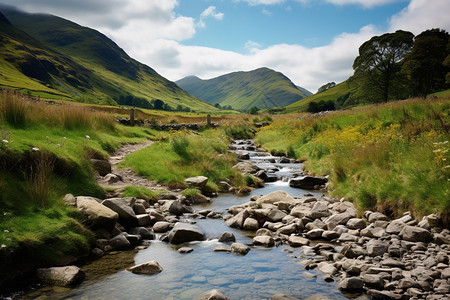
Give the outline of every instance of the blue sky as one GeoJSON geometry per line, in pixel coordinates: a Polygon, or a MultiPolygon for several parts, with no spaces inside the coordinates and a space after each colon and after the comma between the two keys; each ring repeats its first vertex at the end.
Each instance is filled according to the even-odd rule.
{"type": "Polygon", "coordinates": [[[29,12],[54,14],[100,31],[112,39],[132,57],[150,66],[163,76],[173,81],[192,75],[207,79],[236,71],[247,71],[263,67],[269,67],[286,75],[296,84],[314,92],[323,84],[333,81],[337,83],[344,81],[353,74],[352,66],[360,45],[374,36],[402,29],[418,34],[426,29],[439,28],[450,31],[450,0],[144,0],[0,0],[3,4],[9,4],[29,12]]]}
{"type": "Polygon", "coordinates": [[[368,8],[361,5],[348,5],[342,6],[322,1],[314,1],[317,3],[301,3],[294,1],[288,1],[272,5],[250,5],[244,1],[196,0],[181,0],[175,10],[177,14],[189,16],[200,16],[206,7],[215,6],[215,12],[223,14],[221,19],[208,18],[204,20],[207,26],[198,29],[194,37],[182,43],[186,45],[199,45],[245,53],[245,44],[249,41],[257,43],[264,47],[280,43],[298,44],[308,47],[315,47],[329,44],[333,38],[343,32],[357,32],[362,27],[368,24],[373,24],[383,30],[389,27],[388,21],[391,16],[408,6],[408,1],[398,1],[384,5],[368,8]]]}

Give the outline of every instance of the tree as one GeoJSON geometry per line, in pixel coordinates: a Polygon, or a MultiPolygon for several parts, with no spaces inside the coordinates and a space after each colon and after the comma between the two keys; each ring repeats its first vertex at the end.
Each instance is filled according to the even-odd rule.
{"type": "Polygon", "coordinates": [[[215,107],[219,109],[221,109],[221,107],[219,103],[215,103],[217,104],[214,104],[214,108],[215,107]]]}
{"type": "Polygon", "coordinates": [[[156,99],[153,104],[154,108],[154,109],[159,110],[163,110],[163,107],[165,103],[161,100],[160,99],[156,99]]]}
{"type": "Polygon", "coordinates": [[[415,96],[426,97],[426,95],[446,88],[446,74],[450,69],[443,64],[448,54],[449,55],[447,47],[450,37],[449,33],[444,30],[436,29],[427,30],[416,36],[412,50],[405,58],[403,69],[408,79],[411,95],[415,96]]]}
{"type": "Polygon", "coordinates": [[[248,112],[250,114],[257,114],[259,109],[255,106],[254,106],[250,108],[248,112]]]}
{"type": "Polygon", "coordinates": [[[359,55],[355,60],[353,66],[355,74],[362,84],[360,84],[360,91],[362,95],[370,91],[373,102],[387,102],[397,92],[394,87],[399,85],[400,73],[400,66],[399,64],[411,49],[413,44],[413,39],[414,35],[410,32],[399,30],[394,33],[387,33],[380,36],[375,36],[361,45],[359,49],[359,55]]]}

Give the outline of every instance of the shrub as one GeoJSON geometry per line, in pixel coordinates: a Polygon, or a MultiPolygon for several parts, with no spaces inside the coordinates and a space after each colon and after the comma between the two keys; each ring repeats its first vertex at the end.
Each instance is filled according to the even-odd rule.
{"type": "Polygon", "coordinates": [[[191,161],[191,156],[188,150],[190,143],[187,137],[183,135],[176,135],[171,138],[171,144],[172,148],[177,155],[181,157],[184,162],[187,163],[191,161]]]}
{"type": "Polygon", "coordinates": [[[242,123],[239,124],[236,124],[228,126],[225,130],[226,135],[231,138],[234,139],[252,139],[254,134],[252,129],[247,125],[242,123]]]}

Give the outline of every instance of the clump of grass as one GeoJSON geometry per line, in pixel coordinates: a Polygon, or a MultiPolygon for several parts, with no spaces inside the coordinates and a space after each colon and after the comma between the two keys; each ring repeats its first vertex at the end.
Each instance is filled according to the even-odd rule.
{"type": "Polygon", "coordinates": [[[55,158],[53,154],[49,152],[45,151],[41,151],[38,149],[31,153],[32,162],[30,166],[29,172],[25,174],[26,182],[26,188],[28,196],[37,207],[44,208],[48,207],[49,203],[48,202],[50,197],[51,185],[51,179],[54,167],[55,162],[55,158]]]}
{"type": "Polygon", "coordinates": [[[185,189],[180,193],[184,196],[189,199],[190,198],[196,197],[201,195],[201,191],[195,188],[188,188],[186,189],[185,189]]]}
{"type": "Polygon", "coordinates": [[[254,134],[254,132],[247,124],[241,123],[237,123],[239,124],[233,124],[228,126],[225,130],[225,132],[227,136],[233,139],[249,139],[253,138],[254,134]]]}
{"type": "Polygon", "coordinates": [[[123,193],[119,196],[122,197],[135,197],[141,199],[143,199],[147,201],[152,202],[159,200],[161,192],[162,193],[166,191],[153,191],[146,187],[142,186],[125,186],[123,193]]]}
{"type": "Polygon", "coordinates": [[[175,153],[182,158],[185,163],[187,163],[191,161],[191,155],[188,150],[188,148],[190,144],[188,138],[184,135],[175,134],[170,140],[172,148],[175,153]]]}
{"type": "Polygon", "coordinates": [[[26,127],[29,108],[30,108],[30,104],[26,100],[10,91],[3,91],[0,95],[0,114],[3,119],[9,124],[14,127],[18,128],[22,128],[26,127]]]}

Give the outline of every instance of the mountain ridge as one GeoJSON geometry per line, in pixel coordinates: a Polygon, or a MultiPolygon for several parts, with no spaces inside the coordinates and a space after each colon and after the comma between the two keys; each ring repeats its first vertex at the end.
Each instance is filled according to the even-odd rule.
{"type": "Polygon", "coordinates": [[[182,90],[174,83],[163,77],[150,67],[132,58],[114,42],[98,31],[59,17],[47,14],[30,14],[8,6],[0,5],[1,20],[2,24],[0,31],[0,68],[3,74],[0,78],[0,86],[28,91],[44,96],[91,103],[130,105],[148,108],[152,107],[151,103],[157,100],[161,100],[173,109],[191,109],[207,111],[217,110],[216,108],[182,90]]]}
{"type": "Polygon", "coordinates": [[[260,109],[265,109],[275,107],[283,107],[307,97],[290,79],[283,74],[266,67],[262,67],[251,71],[241,71],[225,74],[211,79],[205,80],[201,79],[196,76],[188,76],[174,82],[179,86],[186,91],[203,100],[211,104],[219,105],[223,107],[230,107],[242,111],[246,111],[253,107],[260,109]]]}

